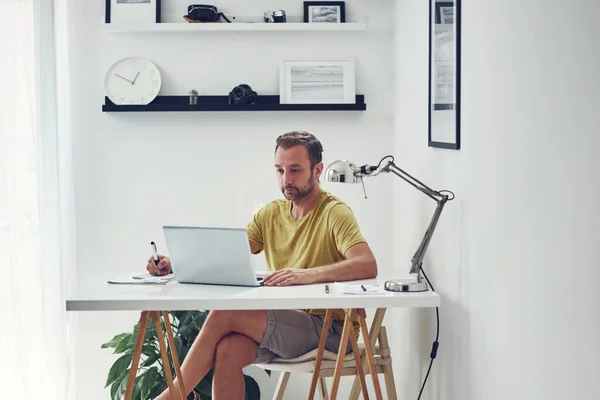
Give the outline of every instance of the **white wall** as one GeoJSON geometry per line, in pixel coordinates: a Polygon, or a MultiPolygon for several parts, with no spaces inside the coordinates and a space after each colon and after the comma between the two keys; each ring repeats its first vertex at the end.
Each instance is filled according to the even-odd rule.
{"type": "MultiPolygon", "coordinates": [[[[427,148],[427,60],[428,2],[396,1],[395,24],[396,91],[394,149],[400,164],[434,188],[454,190],[457,197],[444,211],[426,260],[426,271],[442,296],[440,349],[424,399],[480,400],[563,399],[597,399],[600,388],[598,367],[600,323],[598,223],[600,219],[597,152],[600,142],[597,125],[600,112],[597,43],[600,32],[597,16],[600,12],[599,3],[583,0],[564,2],[532,1],[483,2],[463,1],[462,150],[457,151],[427,148]]],[[[433,312],[395,312],[393,341],[395,364],[400,397],[416,399],[433,339],[433,312]]],[[[433,211],[434,203],[399,180],[394,189],[394,243],[409,244],[395,247],[394,264],[396,271],[404,271],[433,211]]]]}
{"type": "MultiPolygon", "coordinates": [[[[165,224],[211,225],[243,227],[259,206],[281,196],[271,169],[275,138],[283,132],[298,129],[314,132],[324,144],[324,159],[326,163],[342,157],[373,164],[392,150],[392,18],[389,1],[347,1],[348,20],[367,18],[367,32],[341,33],[282,33],[110,34],[101,32],[105,1],[70,2],[72,60],[73,116],[77,229],[78,275],[81,280],[99,271],[110,276],[143,269],[149,253],[149,241],[156,240],[161,251],[166,251],[161,226],[165,224]],[[157,64],[163,76],[162,94],[185,95],[193,87],[203,94],[227,94],[236,84],[247,83],[261,94],[278,94],[279,59],[320,59],[355,58],[357,92],[365,94],[368,109],[364,112],[133,113],[102,113],[104,73],[114,61],[132,55],[147,57],[157,64]]],[[[79,313],[77,373],[78,398],[91,400],[108,398],[103,387],[109,367],[116,358],[99,346],[117,333],[132,329],[137,313],[79,313]]],[[[367,182],[369,200],[364,200],[360,186],[347,187],[325,186],[352,206],[384,272],[392,269],[391,183],[382,180],[367,182]]],[[[291,15],[302,15],[302,1],[213,2],[227,14],[260,14],[265,10],[283,8],[291,15]]],[[[260,377],[265,399],[270,397],[277,378],[266,379],[263,372],[252,373],[260,377]]],[[[290,392],[303,397],[307,387],[302,379],[292,381],[290,392]]],[[[172,15],[183,15],[189,2],[169,2],[172,15]]]]}

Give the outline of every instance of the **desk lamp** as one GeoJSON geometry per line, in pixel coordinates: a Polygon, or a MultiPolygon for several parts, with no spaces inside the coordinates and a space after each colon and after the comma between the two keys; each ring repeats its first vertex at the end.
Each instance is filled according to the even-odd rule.
{"type": "Polygon", "coordinates": [[[416,274],[416,282],[403,282],[397,279],[387,280],[384,286],[386,290],[397,292],[420,292],[429,290],[427,282],[423,281],[422,268],[421,268],[424,256],[444,206],[447,201],[454,199],[454,194],[450,191],[445,190],[439,191],[433,190],[395,165],[393,156],[390,155],[383,157],[377,166],[365,165],[358,167],[350,161],[346,160],[339,160],[335,161],[328,166],[325,173],[325,180],[328,182],[345,183],[362,183],[364,192],[364,185],[363,178],[375,176],[383,172],[390,172],[401,178],[432,199],[437,202],[437,206],[423,238],[412,259],[412,265],[410,271],[411,276],[416,274]],[[383,161],[388,158],[392,159],[383,167],[381,167],[383,161]]]}

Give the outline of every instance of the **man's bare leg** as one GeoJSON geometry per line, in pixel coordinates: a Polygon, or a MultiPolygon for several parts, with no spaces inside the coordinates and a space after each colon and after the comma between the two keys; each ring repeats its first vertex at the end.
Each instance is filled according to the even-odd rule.
{"type": "MultiPolygon", "coordinates": [[[[231,333],[242,334],[257,343],[261,342],[267,327],[267,312],[263,310],[245,310],[237,311],[219,310],[210,312],[200,332],[191,347],[181,367],[181,371],[184,382],[186,394],[189,394],[214,365],[217,345],[220,340],[231,333]]],[[[173,400],[167,388],[156,400],[173,400]]],[[[176,378],[175,387],[179,384],[176,378]]]]}
{"type": "Polygon", "coordinates": [[[221,339],[217,345],[213,379],[212,396],[213,400],[244,400],[245,396],[245,385],[243,371],[244,367],[251,364],[255,360],[258,343],[247,336],[240,334],[232,333],[221,339]]]}

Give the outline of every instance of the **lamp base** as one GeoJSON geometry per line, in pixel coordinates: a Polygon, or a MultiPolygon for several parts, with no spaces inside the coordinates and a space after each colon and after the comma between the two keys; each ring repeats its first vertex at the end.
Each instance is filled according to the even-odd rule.
{"type": "Polygon", "coordinates": [[[400,280],[387,280],[384,286],[385,290],[396,292],[421,292],[429,290],[428,286],[426,282],[409,282],[407,283],[400,280]]]}

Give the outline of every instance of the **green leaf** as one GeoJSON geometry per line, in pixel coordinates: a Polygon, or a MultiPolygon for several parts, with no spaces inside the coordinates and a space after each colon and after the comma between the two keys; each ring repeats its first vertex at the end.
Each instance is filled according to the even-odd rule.
{"type": "Polygon", "coordinates": [[[154,342],[157,338],[157,335],[154,323],[149,323],[146,331],[145,340],[146,343],[150,342],[150,343],[154,342]]]}
{"type": "Polygon", "coordinates": [[[157,381],[156,385],[152,388],[149,394],[148,399],[154,399],[160,395],[167,387],[166,380],[163,379],[161,374],[157,379],[162,379],[157,381]]]}
{"type": "Polygon", "coordinates": [[[153,365],[160,359],[160,355],[158,354],[154,354],[151,356],[146,358],[141,365],[141,367],[148,367],[153,365]]]}
{"type": "Polygon", "coordinates": [[[125,370],[127,370],[132,360],[132,354],[125,354],[117,359],[111,367],[109,371],[106,383],[105,388],[109,386],[109,385],[117,380],[122,375],[125,370]]]}
{"type": "Polygon", "coordinates": [[[245,397],[246,400],[260,400],[261,393],[260,390],[258,383],[254,380],[254,378],[248,375],[244,375],[245,387],[246,396],[245,397]]]}
{"type": "Polygon", "coordinates": [[[130,337],[128,344],[128,346],[135,347],[135,345],[139,331],[139,324],[137,324],[134,328],[133,332],[130,337]]]}
{"type": "Polygon", "coordinates": [[[208,312],[198,312],[198,313],[194,315],[194,326],[199,329],[201,329],[204,324],[206,319],[208,315],[208,312]]]}
{"type": "Polygon", "coordinates": [[[123,336],[117,345],[113,353],[114,354],[119,354],[124,352],[129,349],[131,349],[131,346],[129,346],[129,342],[131,335],[132,334],[128,334],[124,336],[123,336]]]}
{"type": "Polygon", "coordinates": [[[178,327],[180,329],[185,326],[189,325],[193,320],[193,313],[191,312],[186,312],[183,316],[179,318],[180,321],[178,327]]]}
{"type": "Polygon", "coordinates": [[[140,380],[141,390],[141,399],[144,400],[148,399],[151,392],[157,383],[157,381],[160,377],[160,374],[158,368],[152,367],[145,372],[141,381],[140,380]]]}
{"type": "Polygon", "coordinates": [[[147,367],[152,365],[158,361],[161,357],[161,355],[158,349],[157,350],[154,346],[148,345],[144,345],[142,350],[142,354],[146,355],[146,359],[142,362],[141,366],[143,367],[147,367]]]}
{"type": "Polygon", "coordinates": [[[173,318],[172,324],[178,329],[182,324],[182,320],[191,313],[189,312],[191,311],[172,311],[169,313],[173,318]]]}
{"type": "Polygon", "coordinates": [[[122,334],[118,334],[110,341],[101,345],[101,348],[115,348],[121,340],[124,337],[130,334],[128,333],[120,333],[122,334]]]}
{"type": "MultiPolygon", "coordinates": [[[[182,363],[184,359],[184,357],[182,357],[182,354],[183,344],[180,336],[176,335],[175,334],[174,339],[176,349],[176,353],[178,356],[180,363],[182,363]]],[[[173,350],[171,349],[170,349],[171,351],[173,350]]]]}
{"type": "Polygon", "coordinates": [[[156,354],[160,355],[160,352],[158,348],[154,346],[149,344],[145,344],[142,348],[142,354],[148,357],[149,357],[156,354]]]}
{"type": "Polygon", "coordinates": [[[142,382],[143,376],[147,373],[143,373],[145,374],[138,375],[135,380],[132,395],[132,399],[135,400],[141,400],[142,382]]]}
{"type": "Polygon", "coordinates": [[[189,339],[192,333],[193,332],[191,327],[189,326],[182,326],[179,330],[179,336],[189,339]]]}
{"type": "Polygon", "coordinates": [[[121,400],[125,392],[128,377],[129,369],[123,372],[123,373],[112,386],[111,389],[111,399],[114,400],[121,400]]]}

